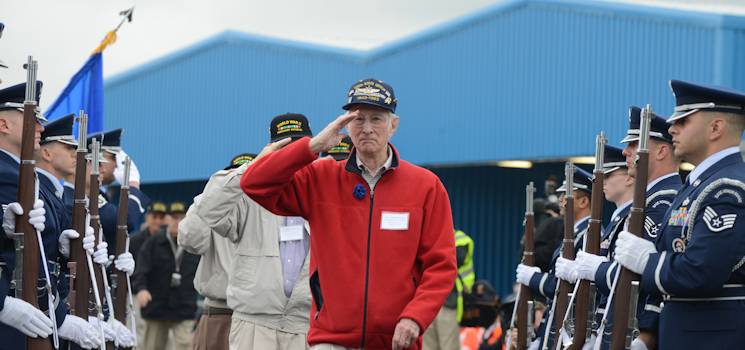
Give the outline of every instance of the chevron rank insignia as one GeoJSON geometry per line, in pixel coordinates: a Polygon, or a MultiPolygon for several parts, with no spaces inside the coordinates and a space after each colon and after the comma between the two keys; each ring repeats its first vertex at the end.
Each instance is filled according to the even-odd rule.
{"type": "Polygon", "coordinates": [[[720,215],[714,211],[711,207],[706,207],[703,215],[703,219],[710,231],[715,232],[720,232],[734,227],[735,222],[737,215],[735,214],[730,214],[720,215]]]}
{"type": "Polygon", "coordinates": [[[654,238],[657,236],[658,232],[658,226],[651,218],[647,216],[645,219],[644,227],[646,232],[648,236],[654,238]]]}

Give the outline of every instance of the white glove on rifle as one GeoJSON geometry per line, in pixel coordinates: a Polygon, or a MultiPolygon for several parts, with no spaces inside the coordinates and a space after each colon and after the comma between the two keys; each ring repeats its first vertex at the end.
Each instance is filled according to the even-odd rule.
{"type": "MultiPolygon", "coordinates": [[[[24,233],[16,232],[16,215],[23,215],[23,210],[19,202],[13,202],[8,205],[3,214],[3,224],[2,224],[5,234],[10,238],[18,238],[22,237],[24,233]]],[[[45,225],[45,215],[44,202],[37,198],[32,209],[29,213],[29,223],[37,230],[41,232],[44,231],[45,225]]]]}
{"type": "Polygon", "coordinates": [[[113,320],[112,327],[116,335],[114,342],[117,347],[122,347],[127,348],[135,346],[135,340],[134,336],[131,332],[127,327],[117,320],[113,320]]]}
{"type": "Polygon", "coordinates": [[[524,285],[529,286],[530,281],[532,277],[535,273],[541,273],[540,268],[532,266],[528,266],[523,264],[518,264],[516,271],[516,281],[524,285]]]}
{"type": "MultiPolygon", "coordinates": [[[[70,252],[70,245],[71,240],[79,238],[79,233],[72,229],[67,229],[62,232],[58,240],[59,244],[59,250],[62,255],[69,258],[70,252]]],[[[93,236],[93,228],[89,226],[86,229],[86,235],[83,239],[82,242],[84,250],[89,250],[89,248],[92,253],[93,246],[95,239],[93,236]]]]}
{"type": "Polygon", "coordinates": [[[83,249],[85,250],[87,254],[92,255],[93,255],[95,246],[95,241],[94,230],[91,226],[87,226],[86,229],[86,233],[82,240],[83,249]]]}
{"type": "MultiPolygon", "coordinates": [[[[124,180],[124,168],[125,160],[128,155],[124,150],[120,150],[116,156],[116,160],[117,166],[114,172],[114,176],[116,180],[120,185],[124,180]]],[[[130,156],[130,182],[140,182],[140,174],[137,167],[130,156]]]]}
{"type": "Polygon", "coordinates": [[[639,338],[635,338],[632,342],[630,348],[630,350],[648,350],[648,349],[645,343],[641,340],[639,338]]]}
{"type": "Polygon", "coordinates": [[[653,243],[643,238],[638,237],[626,231],[622,231],[619,235],[615,249],[615,258],[621,265],[638,274],[641,274],[645,268],[649,259],[650,254],[657,252],[653,243]]]}
{"type": "Polygon", "coordinates": [[[595,275],[599,267],[603,262],[607,262],[609,260],[605,257],[604,257],[584,252],[585,251],[579,251],[575,260],[575,267],[579,278],[585,280],[591,281],[595,282],[595,275]]]}
{"type": "Polygon", "coordinates": [[[59,337],[73,342],[86,349],[98,348],[103,341],[100,337],[100,331],[90,323],[79,317],[67,314],[61,326],[58,330],[59,337]]]}
{"type": "Polygon", "coordinates": [[[578,278],[575,264],[573,260],[566,259],[562,257],[559,257],[555,265],[555,273],[557,277],[570,283],[574,284],[578,278]]]}
{"type": "Polygon", "coordinates": [[[105,338],[105,341],[114,341],[116,337],[116,333],[109,323],[104,321],[100,321],[97,317],[89,316],[88,321],[97,331],[100,326],[103,330],[105,338]]]}
{"type": "Polygon", "coordinates": [[[120,271],[125,272],[126,274],[131,276],[135,268],[135,262],[131,253],[126,252],[119,255],[114,262],[116,269],[120,271]]]}
{"type": "Polygon", "coordinates": [[[96,251],[94,252],[92,257],[95,263],[106,266],[109,264],[109,257],[107,248],[108,246],[107,242],[103,242],[103,241],[98,244],[96,251]]]}
{"type": "Polygon", "coordinates": [[[53,330],[52,320],[41,311],[30,304],[20,299],[9,296],[5,296],[4,306],[0,313],[0,322],[8,326],[15,328],[29,337],[34,337],[45,338],[52,334],[53,330]]]}

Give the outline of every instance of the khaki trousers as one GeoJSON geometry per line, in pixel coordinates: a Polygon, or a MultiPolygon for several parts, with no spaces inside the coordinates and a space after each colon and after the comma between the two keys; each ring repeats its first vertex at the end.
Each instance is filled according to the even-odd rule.
{"type": "Polygon", "coordinates": [[[161,350],[166,349],[168,344],[168,349],[179,350],[191,350],[191,345],[192,331],[194,324],[194,320],[171,321],[149,320],[145,319],[146,328],[144,334],[144,350],[161,350]],[[173,334],[169,343],[169,332],[173,334]]]}
{"type": "Polygon", "coordinates": [[[308,349],[305,333],[288,333],[258,325],[238,318],[233,318],[231,323],[229,341],[231,350],[301,350],[308,349]]]}
{"type": "Polygon", "coordinates": [[[229,350],[229,337],[231,326],[231,315],[227,314],[213,315],[202,314],[198,322],[193,341],[193,350],[229,350]]]}
{"type": "Polygon", "coordinates": [[[443,306],[434,320],[424,334],[423,339],[423,350],[455,350],[460,349],[460,329],[457,320],[457,310],[443,306]]]}

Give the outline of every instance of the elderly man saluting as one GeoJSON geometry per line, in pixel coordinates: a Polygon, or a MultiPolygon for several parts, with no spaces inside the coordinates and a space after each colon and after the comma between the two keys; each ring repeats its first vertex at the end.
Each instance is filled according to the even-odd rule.
{"type": "MultiPolygon", "coordinates": [[[[399,123],[399,117],[394,114],[397,103],[393,90],[387,83],[373,79],[365,79],[354,84],[349,91],[347,104],[343,108],[348,111],[329,124],[321,133],[311,139],[306,137],[260,159],[250,165],[241,180],[241,187],[250,197],[273,213],[285,216],[302,216],[311,223],[310,280],[313,303],[308,341],[312,349],[421,349],[421,334],[435,317],[452,287],[457,272],[451,211],[448,196],[442,184],[434,174],[400,159],[396,150],[389,142],[399,123]],[[345,136],[339,133],[346,126],[355,146],[347,161],[316,160],[319,153],[336,145],[345,136]]],[[[280,141],[270,146],[277,150],[285,144],[280,141]]]]}

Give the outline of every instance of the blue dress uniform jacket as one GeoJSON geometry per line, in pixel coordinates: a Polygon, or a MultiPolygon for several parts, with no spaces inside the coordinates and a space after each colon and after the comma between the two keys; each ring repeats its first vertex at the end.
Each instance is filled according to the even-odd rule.
{"type": "MultiPolygon", "coordinates": [[[[118,202],[112,203],[102,190],[99,195],[99,211],[101,223],[105,238],[108,244],[108,251],[112,253],[116,251],[116,227],[118,212],[118,202]]],[[[128,232],[132,233],[137,232],[144,216],[145,210],[149,204],[150,200],[147,196],[138,189],[130,186],[127,214],[127,218],[128,232]]]]}
{"type": "MultiPolygon", "coordinates": [[[[50,274],[52,289],[57,294],[55,299],[56,305],[55,312],[58,327],[61,325],[68,310],[65,302],[61,301],[66,292],[64,287],[58,284],[60,273],[60,266],[66,266],[66,260],[58,253],[58,240],[64,219],[59,213],[55,212],[54,194],[47,191],[40,181],[39,186],[39,198],[44,201],[46,213],[45,229],[42,233],[42,238],[50,274]]],[[[0,151],[0,202],[3,206],[17,201],[18,179],[18,162],[4,151],[0,151]]],[[[15,255],[14,242],[2,233],[0,237],[0,295],[0,309],[4,304],[5,296],[15,296],[11,284],[13,272],[15,266],[15,255]]],[[[25,343],[25,335],[9,326],[0,323],[0,349],[21,349],[25,343]]],[[[39,271],[38,289],[39,293],[38,303],[41,310],[46,311],[48,307],[43,266],[39,271]]]]}
{"type": "MultiPolygon", "coordinates": [[[[644,238],[654,242],[658,236],[667,211],[673,201],[681,186],[680,178],[677,173],[672,176],[664,177],[646,191],[646,199],[644,233],[644,238]]],[[[613,326],[612,321],[613,317],[612,312],[613,305],[607,306],[607,301],[613,282],[618,271],[618,263],[613,261],[616,239],[625,226],[631,206],[625,208],[625,217],[608,232],[608,248],[605,255],[611,261],[601,264],[596,273],[596,284],[600,297],[599,306],[605,309],[608,314],[603,336],[601,349],[606,349],[610,346],[611,334],[613,326]]],[[[660,307],[660,298],[651,297],[644,291],[640,290],[636,313],[639,329],[656,333],[658,327],[660,307]]],[[[603,238],[602,242],[606,242],[606,238],[603,238]]]]}
{"type": "Polygon", "coordinates": [[[743,267],[745,251],[745,176],[745,165],[739,152],[725,157],[709,167],[692,183],[686,183],[675,198],[663,222],[656,243],[658,253],[651,254],[642,276],[642,290],[654,296],[664,297],[659,326],[659,349],[745,349],[745,271],[743,267]]]}
{"type": "MultiPolygon", "coordinates": [[[[557,278],[555,275],[554,268],[561,251],[561,244],[554,252],[548,273],[536,273],[531,279],[529,287],[534,294],[544,296],[547,300],[546,310],[538,330],[536,333],[540,340],[540,346],[542,346],[545,333],[547,328],[546,324],[550,314],[554,295],[556,291],[557,283],[557,278]]],[[[589,221],[589,216],[578,221],[575,225],[574,235],[575,239],[574,245],[575,249],[575,253],[583,248],[585,236],[587,232],[589,221]]],[[[551,348],[556,335],[555,329],[552,324],[550,328],[549,344],[549,348],[551,348]]],[[[564,315],[553,315],[556,317],[564,317],[564,315]]]]}

